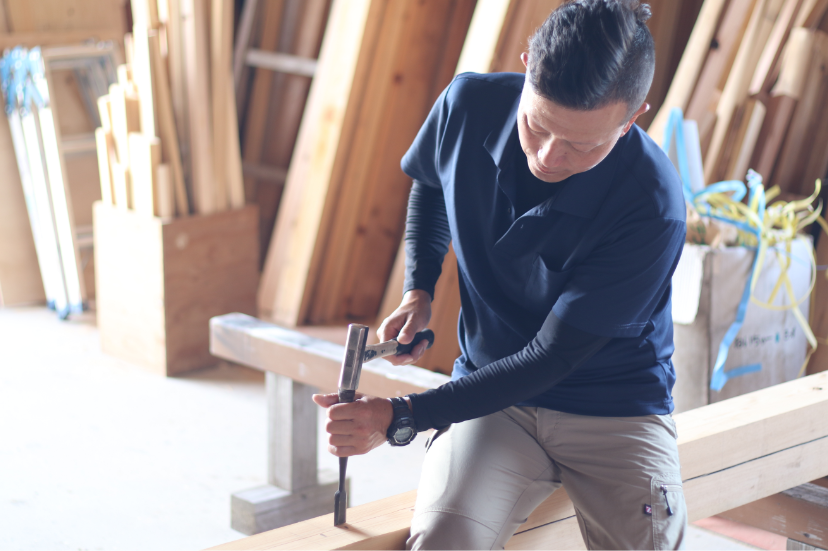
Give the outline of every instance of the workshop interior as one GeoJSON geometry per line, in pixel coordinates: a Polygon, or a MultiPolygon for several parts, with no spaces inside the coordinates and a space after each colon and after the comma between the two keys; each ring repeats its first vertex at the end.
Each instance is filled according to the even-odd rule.
{"type": "MultiPolygon", "coordinates": [[[[398,342],[383,323],[397,314],[412,277],[410,216],[413,178],[402,169],[459,74],[525,73],[531,36],[565,0],[0,0],[0,87],[5,110],[0,122],[0,462],[0,549],[406,549],[422,464],[441,429],[419,435],[403,399],[456,383],[459,362],[468,361],[470,295],[487,295],[465,274],[473,246],[458,240],[450,212],[452,243],[440,256],[426,324],[398,342]],[[329,451],[321,393],[349,404],[364,395],[393,399],[396,433],[370,454],[335,457],[329,451]]],[[[667,282],[673,349],[667,368],[688,523],[684,549],[828,549],[828,222],[828,0],[647,0],[655,60],[645,110],[633,123],[673,171],[675,197],[685,202],[686,238],[667,282]]],[[[587,549],[578,504],[560,489],[534,509],[505,544],[507,549],[587,549]]],[[[555,286],[571,267],[544,265],[542,285],[555,286]]]]}

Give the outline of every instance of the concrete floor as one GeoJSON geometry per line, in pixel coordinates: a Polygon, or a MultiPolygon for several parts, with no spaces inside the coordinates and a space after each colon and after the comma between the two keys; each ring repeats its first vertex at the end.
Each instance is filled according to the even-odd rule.
{"type": "MultiPolygon", "coordinates": [[[[92,313],[61,322],[46,308],[0,308],[0,473],[0,550],[199,550],[243,537],[229,527],[229,497],[232,492],[264,484],[266,475],[264,378],[261,373],[236,366],[222,365],[174,378],[158,377],[138,366],[102,354],[92,313]]],[[[419,441],[404,449],[384,447],[349,462],[352,504],[356,505],[416,488],[424,450],[419,441]]],[[[750,549],[754,547],[692,526],[687,549],[750,549]]],[[[324,435],[320,427],[320,468],[337,469],[337,459],[324,452],[324,435]]]]}

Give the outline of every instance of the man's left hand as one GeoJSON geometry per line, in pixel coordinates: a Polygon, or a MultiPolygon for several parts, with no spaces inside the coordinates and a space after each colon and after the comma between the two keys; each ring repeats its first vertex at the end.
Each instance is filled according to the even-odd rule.
{"type": "Polygon", "coordinates": [[[348,403],[338,403],[338,394],[317,394],[312,397],[316,404],[328,410],[326,430],[330,435],[328,449],[334,456],[345,457],[364,454],[386,442],[386,433],[393,419],[393,407],[390,400],[357,393],[355,401],[348,403]]]}

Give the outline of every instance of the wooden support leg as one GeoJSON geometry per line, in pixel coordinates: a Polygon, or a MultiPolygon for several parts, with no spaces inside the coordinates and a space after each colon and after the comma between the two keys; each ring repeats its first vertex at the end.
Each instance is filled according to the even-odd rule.
{"type": "Polygon", "coordinates": [[[338,477],[335,471],[317,471],[317,409],[310,397],[318,390],[314,387],[294,381],[287,377],[270,372],[265,374],[268,411],[268,484],[233,494],[231,498],[231,527],[247,536],[302,521],[332,512],[338,477]]]}

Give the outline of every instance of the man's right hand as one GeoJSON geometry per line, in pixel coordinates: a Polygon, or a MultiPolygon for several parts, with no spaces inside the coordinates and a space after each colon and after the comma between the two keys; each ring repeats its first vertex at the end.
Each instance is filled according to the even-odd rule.
{"type": "MultiPolygon", "coordinates": [[[[385,319],[376,332],[381,343],[395,338],[402,344],[407,344],[412,341],[416,333],[426,328],[431,318],[431,298],[428,292],[417,289],[406,292],[400,305],[389,317],[385,319]]],[[[414,348],[410,354],[384,357],[385,359],[395,365],[401,365],[410,364],[418,360],[426,350],[428,342],[424,340],[414,348]]]]}

